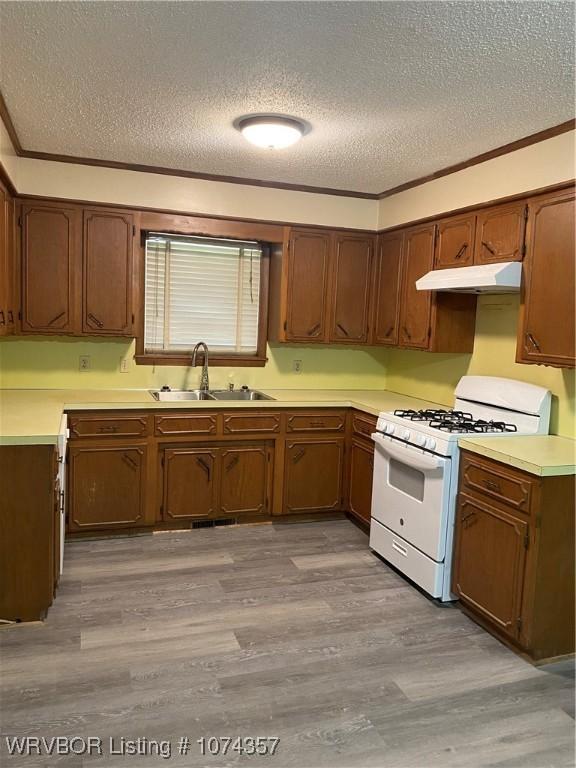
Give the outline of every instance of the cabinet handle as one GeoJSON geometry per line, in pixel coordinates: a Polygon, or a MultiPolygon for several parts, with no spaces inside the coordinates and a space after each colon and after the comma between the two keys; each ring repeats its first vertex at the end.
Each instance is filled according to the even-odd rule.
{"type": "Polygon", "coordinates": [[[482,241],[482,246],[486,248],[492,255],[496,255],[496,251],[489,242],[482,241]]]}
{"type": "Polygon", "coordinates": [[[50,327],[51,326],[60,319],[65,316],[65,312],[62,312],[59,314],[50,321],[47,325],[47,327],[50,327]]]}
{"type": "Polygon", "coordinates": [[[0,310],[0,325],[4,325],[6,324],[5,319],[4,310],[0,310]]]}
{"type": "Polygon", "coordinates": [[[455,259],[457,260],[461,258],[464,254],[468,246],[467,242],[461,246],[461,247],[457,253],[456,252],[455,259]]]}
{"type": "Polygon", "coordinates": [[[207,474],[207,479],[209,483],[210,480],[211,473],[209,465],[201,458],[197,458],[197,462],[207,474]]]}
{"type": "Polygon", "coordinates": [[[103,328],[105,324],[101,321],[91,313],[88,314],[88,319],[92,321],[99,328],[103,328]]]}
{"type": "Polygon", "coordinates": [[[336,323],[337,327],[344,335],[348,337],[349,335],[349,333],[347,331],[344,326],[343,327],[340,323],[336,323]]]}
{"type": "Polygon", "coordinates": [[[485,480],[484,484],[487,489],[491,490],[500,494],[502,493],[501,488],[498,482],[490,480],[485,480]]]}
{"type": "Polygon", "coordinates": [[[411,335],[409,331],[406,327],[407,326],[403,326],[403,329],[404,333],[409,340],[411,340],[411,335]]]}
{"type": "Polygon", "coordinates": [[[476,514],[475,512],[469,512],[469,513],[461,518],[461,522],[464,527],[468,527],[467,522],[468,524],[468,521],[472,522],[472,519],[475,518],[476,514]]]}
{"type": "Polygon", "coordinates": [[[388,330],[385,332],[384,337],[387,338],[389,337],[394,329],[394,326],[390,326],[388,330]]]}
{"type": "Polygon", "coordinates": [[[12,310],[8,310],[8,320],[9,324],[14,325],[14,315],[12,310]]]}
{"type": "Polygon", "coordinates": [[[541,349],[539,344],[533,335],[530,332],[526,332],[526,337],[536,350],[536,351],[541,352],[541,349]]]}
{"type": "Polygon", "coordinates": [[[312,336],[316,335],[321,326],[320,326],[319,322],[306,332],[308,336],[312,336]]]}
{"type": "Polygon", "coordinates": [[[119,431],[119,426],[117,425],[102,425],[96,430],[100,433],[115,433],[119,431]]]}
{"type": "Polygon", "coordinates": [[[138,466],[137,462],[134,461],[128,454],[124,453],[122,459],[131,469],[136,470],[138,466]]]}
{"type": "Polygon", "coordinates": [[[292,461],[295,464],[299,462],[304,456],[306,452],[305,448],[300,450],[300,451],[293,456],[292,461]]]}
{"type": "Polygon", "coordinates": [[[236,454],[236,456],[232,458],[228,464],[226,466],[226,472],[227,472],[231,471],[238,462],[239,458],[236,454]]]}

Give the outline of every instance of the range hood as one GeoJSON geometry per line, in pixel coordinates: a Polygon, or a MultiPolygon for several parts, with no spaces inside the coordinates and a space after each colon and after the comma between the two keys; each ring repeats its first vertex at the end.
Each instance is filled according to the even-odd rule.
{"type": "Polygon", "coordinates": [[[447,269],[432,270],[416,281],[417,290],[444,291],[466,293],[511,293],[519,291],[520,287],[522,266],[521,262],[505,262],[447,269]]]}

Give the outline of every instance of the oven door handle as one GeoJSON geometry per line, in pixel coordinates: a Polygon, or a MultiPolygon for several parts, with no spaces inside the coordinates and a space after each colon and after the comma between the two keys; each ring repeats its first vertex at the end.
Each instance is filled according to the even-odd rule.
{"type": "Polygon", "coordinates": [[[373,433],[372,438],[378,448],[391,457],[402,463],[419,470],[424,471],[428,471],[440,468],[445,461],[441,458],[425,454],[417,453],[406,445],[396,445],[390,440],[385,438],[379,433],[373,433]]]}

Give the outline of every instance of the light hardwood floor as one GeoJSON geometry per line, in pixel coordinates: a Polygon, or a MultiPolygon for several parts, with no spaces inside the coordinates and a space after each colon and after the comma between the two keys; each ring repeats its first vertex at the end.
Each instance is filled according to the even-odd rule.
{"type": "Polygon", "coordinates": [[[369,552],[367,537],[346,519],[320,523],[235,527],[68,543],[63,583],[46,622],[1,629],[1,764],[5,766],[176,766],[255,766],[311,768],[478,766],[574,766],[573,664],[565,662],[538,669],[523,661],[451,606],[441,606],[426,598],[369,552]],[[190,754],[165,760],[159,757],[43,758],[7,757],[3,735],[98,736],[108,738],[191,739],[190,754]],[[280,744],[274,757],[201,757],[195,740],[201,736],[280,736],[280,744]]]}

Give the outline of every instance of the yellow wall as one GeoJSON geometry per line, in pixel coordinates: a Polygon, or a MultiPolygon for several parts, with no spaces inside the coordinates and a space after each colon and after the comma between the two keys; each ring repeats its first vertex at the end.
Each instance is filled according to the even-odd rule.
{"type": "MultiPolygon", "coordinates": [[[[133,360],[134,342],[35,337],[23,339],[13,338],[0,341],[0,388],[155,388],[167,384],[174,387],[194,387],[199,384],[200,368],[189,370],[183,367],[136,365],[133,360]],[[91,371],[79,372],[79,355],[91,355],[91,371]],[[129,373],[120,373],[120,359],[128,357],[129,373]]],[[[245,384],[253,387],[284,388],[316,388],[385,389],[384,351],[376,349],[359,349],[340,347],[312,347],[276,345],[268,348],[268,364],[263,368],[238,368],[212,367],[210,371],[211,387],[224,389],[231,380],[238,387],[245,384]],[[291,368],[293,359],[302,360],[302,372],[296,375],[291,368]]]]}
{"type": "Polygon", "coordinates": [[[571,131],[493,159],[383,199],[379,202],[378,219],[378,228],[382,229],[457,209],[571,180],[575,178],[575,131],[571,131]]]}
{"type": "Polygon", "coordinates": [[[474,350],[472,355],[442,355],[416,351],[390,350],[386,360],[386,385],[388,389],[448,405],[453,404],[455,386],[461,376],[466,374],[500,376],[528,382],[549,388],[553,396],[550,432],[576,438],[576,407],[574,371],[542,366],[515,364],[516,334],[519,305],[519,295],[510,294],[501,296],[489,295],[479,296],[474,350]]]}

